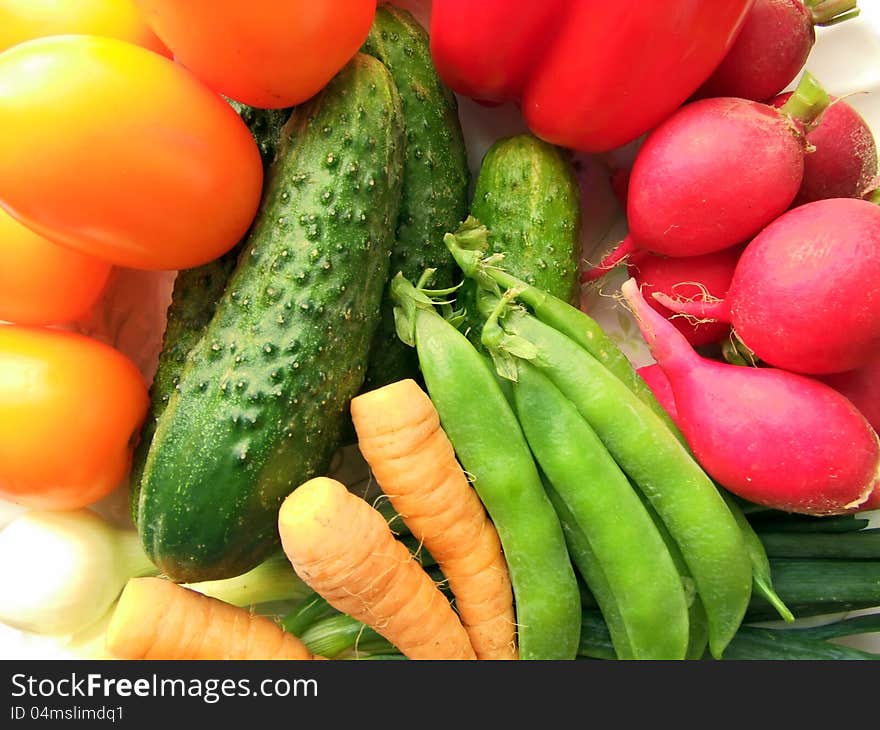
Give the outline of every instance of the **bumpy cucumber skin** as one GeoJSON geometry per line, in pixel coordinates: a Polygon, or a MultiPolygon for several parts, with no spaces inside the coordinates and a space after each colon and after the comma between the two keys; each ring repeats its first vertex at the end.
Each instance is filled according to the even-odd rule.
{"type": "MultiPolygon", "coordinates": [[[[391,277],[401,271],[408,279],[417,280],[427,267],[436,269],[432,285],[437,288],[446,288],[456,283],[457,266],[443,242],[444,234],[454,231],[467,214],[470,178],[466,149],[455,96],[440,80],[432,61],[428,32],[409,11],[388,4],[377,8],[373,25],[362,50],[383,62],[393,77],[400,93],[406,129],[406,149],[400,213],[390,267],[391,277]]],[[[420,379],[416,352],[402,343],[396,335],[390,294],[386,291],[383,303],[382,319],[372,347],[364,389],[369,390],[405,378],[420,379]]]]}
{"type": "MultiPolygon", "coordinates": [[[[198,267],[182,270],[175,277],[171,301],[166,316],[167,322],[156,371],[150,389],[151,405],[140,434],[129,477],[129,504],[132,519],[136,524],[141,480],[145,462],[158,422],[177,383],[188,354],[198,341],[216,309],[217,304],[234,269],[242,246],[242,242],[221,257],[198,267]]],[[[259,109],[227,99],[249,128],[256,142],[265,166],[271,163],[283,127],[291,113],[291,109],[269,110],[259,109]]]]}
{"type": "MultiPolygon", "coordinates": [[[[580,189],[572,163],[564,150],[526,133],[497,140],[489,149],[482,160],[470,209],[471,214],[488,228],[491,252],[505,254],[502,265],[511,274],[570,303],[576,303],[578,298],[581,218],[580,189]]],[[[472,281],[466,281],[459,295],[459,303],[468,313],[465,327],[470,329],[469,338],[479,342],[480,319],[475,302],[475,288],[472,281]]]]}
{"type": "Polygon", "coordinates": [[[385,66],[369,56],[358,54],[316,98],[297,108],[286,126],[267,179],[261,209],[214,316],[191,353],[159,424],[146,462],[139,504],[138,527],[146,552],[160,570],[173,580],[190,582],[232,577],[252,568],[277,547],[277,510],[283,498],[302,482],[328,469],[350,401],[362,386],[369,347],[378,323],[399,205],[403,160],[403,118],[397,90],[385,66]]]}

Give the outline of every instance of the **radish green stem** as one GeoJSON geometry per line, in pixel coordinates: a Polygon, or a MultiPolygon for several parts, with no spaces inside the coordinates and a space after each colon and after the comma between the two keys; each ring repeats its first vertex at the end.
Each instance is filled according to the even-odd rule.
{"type": "Polygon", "coordinates": [[[809,0],[808,4],[814,25],[828,27],[856,18],[860,13],[857,0],[809,0]]]}
{"type": "Polygon", "coordinates": [[[805,125],[812,125],[831,102],[830,96],[811,73],[806,71],[791,96],[780,109],[783,113],[805,125]]]}

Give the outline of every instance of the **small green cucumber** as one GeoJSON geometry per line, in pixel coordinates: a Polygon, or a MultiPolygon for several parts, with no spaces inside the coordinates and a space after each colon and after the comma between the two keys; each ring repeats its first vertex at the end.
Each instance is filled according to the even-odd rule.
{"type": "MultiPolygon", "coordinates": [[[[409,11],[390,5],[381,5],[362,50],[382,61],[394,79],[400,94],[406,130],[406,148],[400,212],[389,272],[392,276],[399,272],[416,281],[427,268],[436,269],[432,285],[443,289],[452,286],[458,269],[443,240],[445,233],[454,230],[467,214],[470,176],[464,139],[455,96],[440,80],[432,60],[428,32],[409,11]]],[[[405,346],[396,335],[390,294],[386,289],[381,322],[372,346],[365,384],[366,391],[408,377],[419,379],[418,363],[413,349],[405,346]]]]}
{"type": "MultiPolygon", "coordinates": [[[[166,326],[156,371],[150,389],[150,410],[144,422],[133,458],[129,479],[129,505],[132,519],[136,524],[140,483],[146,458],[158,421],[179,381],[179,377],[190,351],[199,339],[215,311],[228,279],[235,267],[243,241],[226,254],[201,266],[179,271],[174,280],[171,302],[166,313],[166,326]]],[[[252,107],[227,99],[249,128],[259,148],[265,166],[273,159],[283,125],[290,116],[291,109],[265,110],[252,107]]]]}
{"type": "Polygon", "coordinates": [[[296,109],[285,126],[274,161],[269,168],[260,210],[214,315],[191,352],[158,424],[145,464],[139,500],[138,529],[147,554],[164,574],[175,581],[192,582],[232,577],[253,568],[277,547],[277,510],[284,497],[299,484],[328,469],[350,401],[362,386],[369,347],[377,328],[398,212],[403,164],[403,118],[397,89],[384,64],[359,53],[317,96],[296,109]]]}
{"type": "MultiPolygon", "coordinates": [[[[581,192],[572,162],[567,152],[528,133],[498,139],[483,156],[469,212],[489,229],[489,253],[504,254],[502,265],[507,272],[569,303],[576,303],[579,290],[579,260],[581,252],[581,192]]],[[[471,331],[471,339],[478,343],[481,319],[475,303],[476,287],[472,281],[466,280],[459,295],[459,302],[468,312],[465,328],[471,331]]]]}

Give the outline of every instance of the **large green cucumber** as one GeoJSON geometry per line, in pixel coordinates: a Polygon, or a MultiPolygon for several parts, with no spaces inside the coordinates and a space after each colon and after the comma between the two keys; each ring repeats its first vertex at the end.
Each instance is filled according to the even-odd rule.
{"type": "MultiPolygon", "coordinates": [[[[567,152],[528,133],[498,139],[483,156],[469,212],[488,228],[491,252],[504,254],[503,265],[508,272],[534,286],[568,302],[575,303],[578,298],[581,218],[580,190],[573,165],[567,152]]],[[[474,299],[476,291],[473,282],[466,280],[459,295],[459,303],[468,313],[465,326],[474,342],[479,342],[480,319],[474,299]]]]}
{"type": "Polygon", "coordinates": [[[313,99],[296,109],[285,127],[265,184],[263,201],[247,241],[213,317],[187,359],[178,384],[160,418],[145,465],[139,501],[138,527],[146,552],[160,570],[174,580],[191,582],[232,577],[255,566],[277,547],[277,510],[284,497],[303,481],[327,470],[351,399],[362,387],[369,347],[378,324],[399,205],[403,160],[403,119],[398,93],[388,70],[373,57],[358,55],[313,99]]]}
{"type": "MultiPolygon", "coordinates": [[[[179,381],[179,377],[190,351],[198,341],[211,318],[235,266],[243,241],[218,259],[200,266],[179,271],[174,280],[172,296],[166,315],[166,325],[156,370],[150,389],[150,410],[144,422],[134,454],[129,479],[130,510],[133,521],[137,521],[140,482],[144,465],[158,421],[179,381]]],[[[283,127],[291,113],[291,109],[267,110],[254,108],[232,100],[227,100],[248,126],[256,142],[265,166],[271,163],[283,127]]]]}
{"type": "Polygon", "coordinates": [[[189,354],[213,316],[229,277],[234,269],[240,249],[240,244],[223,256],[202,266],[180,271],[175,277],[171,302],[167,310],[165,331],[157,366],[150,389],[150,408],[140,432],[138,444],[135,449],[129,479],[129,500],[132,519],[137,522],[140,487],[144,467],[158,423],[178,383],[189,354]]]}
{"type": "MultiPolygon", "coordinates": [[[[442,240],[447,232],[454,231],[467,214],[470,178],[466,149],[455,96],[440,80],[432,60],[428,32],[409,11],[390,5],[381,5],[362,50],[383,62],[393,77],[400,93],[406,129],[405,163],[396,239],[390,265],[391,277],[399,272],[416,281],[426,268],[435,268],[434,285],[445,288],[454,284],[458,268],[442,240]]],[[[419,378],[418,362],[414,350],[404,345],[396,335],[391,297],[386,289],[381,322],[370,353],[365,389],[371,389],[408,377],[419,378]]]]}
{"type": "Polygon", "coordinates": [[[249,128],[258,146],[265,165],[272,162],[282,129],[293,111],[289,108],[283,109],[263,109],[252,107],[234,100],[227,99],[228,103],[232,106],[249,128]]]}

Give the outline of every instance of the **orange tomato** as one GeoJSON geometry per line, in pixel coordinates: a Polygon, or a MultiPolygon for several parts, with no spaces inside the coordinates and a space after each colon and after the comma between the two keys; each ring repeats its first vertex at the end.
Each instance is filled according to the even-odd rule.
{"type": "Polygon", "coordinates": [[[144,22],[132,0],[0,0],[0,51],[19,43],[36,38],[64,34],[85,34],[107,36],[127,41],[170,57],[170,52],[144,22]]]}
{"type": "Polygon", "coordinates": [[[86,314],[99,298],[104,290],[112,267],[107,262],[55,244],[30,230],[0,208],[0,320],[22,324],[41,325],[65,323],[86,314]]]}
{"type": "Polygon", "coordinates": [[[119,265],[138,269],[173,270],[196,266],[221,256],[241,239],[255,216],[261,195],[263,170],[259,150],[249,129],[228,103],[177,63],[129,43],[104,37],[71,35],[41,38],[16,45],[0,55],[0,204],[12,215],[45,238],[119,265]]]}
{"type": "Polygon", "coordinates": [[[217,91],[237,101],[260,108],[284,108],[298,104],[317,93],[356,54],[368,35],[376,10],[377,0],[264,0],[258,3],[243,0],[135,0],[148,24],[173,52],[176,59],[217,91]]]}
{"type": "Polygon", "coordinates": [[[127,357],[106,344],[69,331],[2,324],[0,334],[0,496],[34,509],[73,509],[90,505],[106,496],[124,481],[131,464],[132,449],[148,408],[148,391],[141,373],[127,357]]]}

